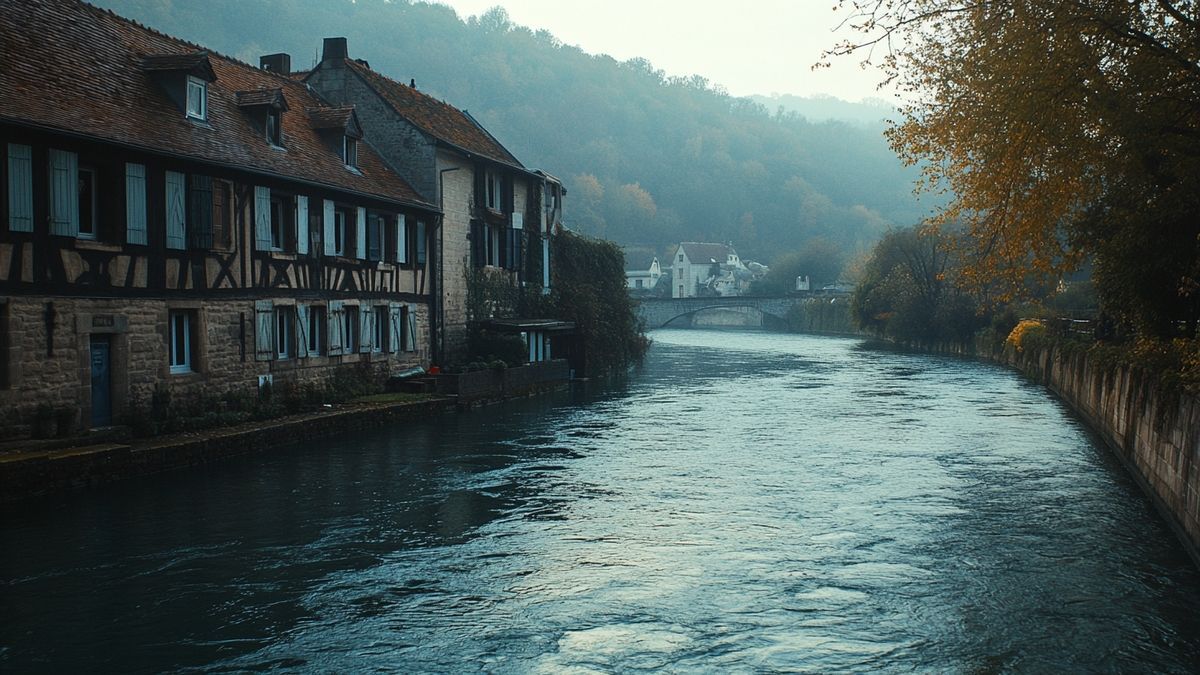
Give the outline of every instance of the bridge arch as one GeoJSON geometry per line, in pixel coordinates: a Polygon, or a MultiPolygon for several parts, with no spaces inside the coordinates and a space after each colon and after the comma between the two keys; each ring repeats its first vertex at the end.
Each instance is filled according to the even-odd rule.
{"type": "Polygon", "coordinates": [[[794,305],[804,302],[804,298],[788,296],[733,296],[729,297],[663,298],[648,298],[639,300],[638,313],[647,329],[661,328],[686,317],[689,326],[697,314],[709,310],[723,310],[752,309],[761,314],[764,327],[786,327],[788,310],[794,305]]]}

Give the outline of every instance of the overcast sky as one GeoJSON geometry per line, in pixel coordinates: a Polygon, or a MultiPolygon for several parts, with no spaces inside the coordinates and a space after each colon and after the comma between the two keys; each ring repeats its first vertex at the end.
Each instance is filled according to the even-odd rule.
{"type": "Polygon", "coordinates": [[[564,43],[578,46],[590,53],[606,53],[621,61],[642,56],[670,75],[700,74],[738,96],[775,93],[803,95],[827,94],[855,102],[866,97],[889,97],[877,91],[878,73],[860,68],[856,57],[835,61],[832,68],[813,71],[811,66],[819,60],[821,52],[840,39],[833,31],[845,13],[831,10],[837,0],[746,0],[742,2],[698,2],[694,0],[435,0],[454,8],[462,18],[479,14],[496,5],[503,6],[514,23],[548,30],[564,43]]]}

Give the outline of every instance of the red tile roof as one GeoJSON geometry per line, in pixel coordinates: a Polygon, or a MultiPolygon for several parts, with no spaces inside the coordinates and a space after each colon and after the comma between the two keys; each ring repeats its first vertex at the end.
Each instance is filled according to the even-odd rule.
{"type": "Polygon", "coordinates": [[[157,32],[109,12],[72,0],[23,0],[4,3],[0,18],[0,43],[5,46],[0,72],[0,121],[77,133],[146,150],[183,156],[245,170],[265,173],[393,200],[431,206],[369,148],[360,147],[358,173],[346,169],[339,156],[310,125],[308,110],[326,105],[302,83],[211,52],[206,57],[217,79],[208,85],[207,125],[189,121],[152,75],[144,70],[147,56],[179,55],[170,65],[194,67],[200,47],[157,32]],[[280,89],[291,111],[282,114],[285,152],[272,149],[248,113],[238,106],[237,92],[280,89]]]}
{"type": "Polygon", "coordinates": [[[466,112],[406,85],[391,79],[354,60],[345,59],[345,66],[360,76],[370,86],[399,114],[411,122],[421,130],[441,141],[500,163],[524,169],[523,165],[498,141],[466,112]]]}

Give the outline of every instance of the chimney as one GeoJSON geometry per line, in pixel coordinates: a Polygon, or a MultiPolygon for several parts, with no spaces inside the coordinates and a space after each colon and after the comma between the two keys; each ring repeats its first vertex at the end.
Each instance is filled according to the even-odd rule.
{"type": "Polygon", "coordinates": [[[265,55],[260,57],[260,68],[269,71],[284,75],[290,75],[290,55],[285,53],[278,53],[276,54],[265,55]]]}
{"type": "Polygon", "coordinates": [[[343,60],[348,57],[347,40],[345,37],[334,37],[330,38],[324,38],[323,42],[322,57],[323,62],[329,60],[343,60]]]}

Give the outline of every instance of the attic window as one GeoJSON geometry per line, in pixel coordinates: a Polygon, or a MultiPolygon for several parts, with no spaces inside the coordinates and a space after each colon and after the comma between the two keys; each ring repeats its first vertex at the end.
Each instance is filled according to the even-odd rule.
{"type": "Polygon", "coordinates": [[[358,156],[357,139],[347,135],[342,138],[344,138],[342,158],[346,167],[357,168],[358,162],[358,156]]]}
{"type": "Polygon", "coordinates": [[[187,117],[201,120],[205,120],[207,116],[207,82],[194,76],[187,76],[186,113],[187,117]]]}
{"type": "Polygon", "coordinates": [[[281,111],[275,107],[267,111],[266,130],[266,135],[267,139],[272,145],[282,147],[281,124],[281,111]]]}

